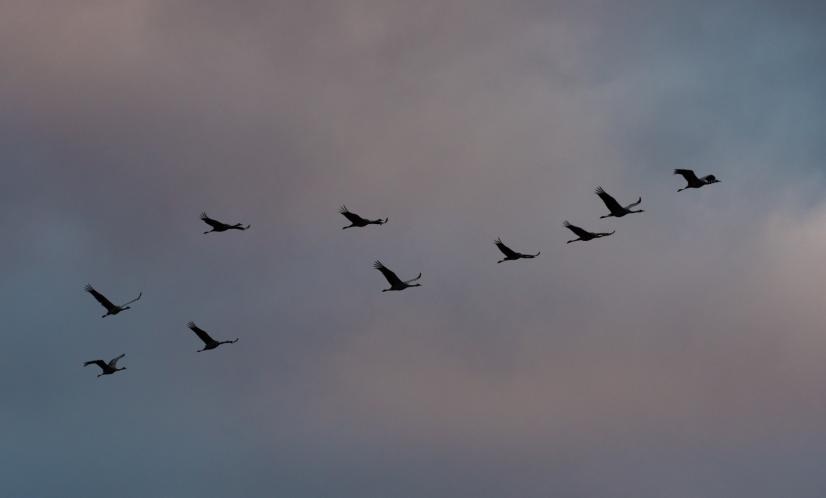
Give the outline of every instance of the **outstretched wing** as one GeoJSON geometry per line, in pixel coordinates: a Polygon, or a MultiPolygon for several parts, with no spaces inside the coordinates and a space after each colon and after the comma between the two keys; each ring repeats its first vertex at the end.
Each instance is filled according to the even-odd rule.
{"type": "Polygon", "coordinates": [[[564,222],[564,226],[570,230],[576,235],[580,237],[586,237],[590,235],[590,232],[587,231],[577,226],[570,224],[567,220],[564,222]]]}
{"type": "Polygon", "coordinates": [[[613,213],[618,212],[622,212],[623,208],[619,204],[612,196],[605,192],[601,186],[596,188],[595,192],[601,199],[609,210],[609,211],[613,213]]]}
{"type": "Polygon", "coordinates": [[[508,258],[514,258],[520,255],[514,251],[504,244],[501,240],[501,238],[496,238],[495,244],[500,251],[508,258]]]}
{"type": "Polygon", "coordinates": [[[187,325],[189,329],[193,331],[198,337],[201,340],[207,345],[215,342],[213,338],[209,336],[207,332],[197,326],[194,322],[190,321],[187,325]]]}
{"type": "Polygon", "coordinates": [[[406,284],[408,284],[411,282],[417,281],[418,280],[422,277],[422,273],[419,273],[418,276],[412,279],[405,281],[406,284]]]}
{"type": "Polygon", "coordinates": [[[390,284],[392,286],[401,286],[403,283],[396,274],[385,266],[383,264],[381,261],[377,260],[374,264],[374,268],[380,271],[386,279],[390,284]]]}
{"type": "Polygon", "coordinates": [[[85,285],[85,290],[89,293],[103,306],[108,310],[117,309],[117,306],[110,301],[103,295],[96,290],[89,284],[85,285]]]}
{"type": "Polygon", "coordinates": [[[114,358],[109,362],[108,366],[114,369],[115,368],[117,367],[117,364],[119,360],[125,356],[125,354],[122,354],[114,358]]]}
{"type": "Polygon", "coordinates": [[[137,301],[141,299],[142,295],[142,291],[140,291],[138,296],[135,298],[123,304],[122,307],[124,307],[137,301]]]}
{"type": "Polygon", "coordinates": [[[627,210],[640,204],[641,202],[641,197],[639,197],[637,201],[626,206],[625,207],[626,211],[627,210]]]}
{"type": "Polygon", "coordinates": [[[346,206],[342,205],[339,211],[340,215],[341,214],[351,222],[355,224],[359,223],[363,223],[368,222],[364,218],[348,210],[346,206]]]}
{"type": "Polygon", "coordinates": [[[85,361],[83,365],[84,367],[93,364],[98,366],[102,369],[105,370],[108,365],[102,360],[98,359],[99,360],[85,361]]]}
{"type": "Polygon", "coordinates": [[[686,181],[690,184],[700,182],[693,170],[685,169],[675,169],[673,174],[677,174],[683,176],[686,181]]]}
{"type": "Polygon", "coordinates": [[[224,228],[228,226],[224,223],[209,217],[206,212],[202,212],[200,218],[204,222],[214,228],[224,228]]]}

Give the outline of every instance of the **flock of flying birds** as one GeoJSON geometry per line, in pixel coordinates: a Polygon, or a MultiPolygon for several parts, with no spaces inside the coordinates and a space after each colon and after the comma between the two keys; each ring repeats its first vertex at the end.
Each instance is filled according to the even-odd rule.
{"type": "MultiPolygon", "coordinates": [[[[602,219],[612,217],[620,218],[629,214],[645,212],[641,209],[632,209],[642,203],[641,196],[634,202],[624,206],[619,203],[601,187],[597,187],[595,191],[610,212],[600,217],[602,219]]],[[[404,290],[408,288],[422,286],[417,282],[422,276],[421,272],[414,279],[402,280],[379,260],[374,263],[374,268],[380,271],[391,286],[381,292],[404,290]]],[[[116,305],[89,284],[84,289],[95,298],[106,310],[102,318],[131,309],[129,305],[139,300],[142,296],[142,292],[135,298],[121,305],[116,305]]],[[[713,174],[700,178],[690,169],[675,169],[673,173],[683,176],[687,183],[685,187],[680,188],[678,192],[688,189],[694,189],[720,182],[713,174]]],[[[196,352],[212,350],[223,344],[233,344],[240,339],[216,340],[190,320],[186,326],[203,342],[203,348],[196,352]]],[[[339,211],[351,224],[342,228],[361,228],[370,225],[382,225],[388,222],[389,218],[370,220],[364,218],[342,206],[339,211]]],[[[201,220],[212,228],[203,234],[233,230],[247,230],[251,226],[238,223],[230,225],[211,218],[204,211],[201,215],[201,220]]],[[[126,355],[121,354],[107,362],[100,359],[83,362],[83,366],[96,365],[102,370],[98,377],[113,374],[127,368],[118,366],[118,361],[126,355]]],[[[573,232],[578,238],[566,242],[587,241],[613,235],[615,231],[601,233],[588,231],[565,221],[564,226],[573,232]]],[[[495,244],[505,257],[496,263],[521,259],[531,259],[539,256],[541,252],[534,254],[524,254],[511,249],[497,237],[495,244]]]]}

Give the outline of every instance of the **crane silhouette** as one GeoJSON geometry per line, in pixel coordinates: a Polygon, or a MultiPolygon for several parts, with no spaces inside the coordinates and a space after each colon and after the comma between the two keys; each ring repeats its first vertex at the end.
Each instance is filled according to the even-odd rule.
{"type": "Polygon", "coordinates": [[[377,260],[374,264],[374,268],[380,271],[392,287],[387,289],[383,289],[382,292],[391,291],[400,291],[410,287],[422,286],[418,283],[412,285],[411,282],[417,281],[423,276],[420,272],[417,277],[411,280],[403,281],[392,271],[385,266],[384,266],[382,262],[377,260]]]}
{"type": "Polygon", "coordinates": [[[111,360],[107,363],[100,359],[96,360],[88,361],[84,362],[83,366],[85,367],[92,364],[96,365],[101,368],[102,372],[96,376],[100,377],[104,375],[110,375],[122,370],[126,370],[126,367],[117,368],[118,361],[126,355],[122,354],[111,360]]]}
{"type": "Polygon", "coordinates": [[[204,234],[215,232],[223,232],[229,230],[245,230],[249,229],[251,225],[243,226],[240,222],[233,225],[227,224],[209,217],[206,212],[202,212],[200,218],[204,222],[212,227],[212,229],[208,231],[204,232],[204,234]]]}
{"type": "Polygon", "coordinates": [[[598,233],[590,232],[580,227],[574,225],[570,223],[566,220],[563,225],[579,237],[576,239],[568,240],[567,243],[571,243],[577,241],[589,241],[595,239],[612,235],[616,232],[615,231],[602,233],[598,233]]]}
{"type": "Polygon", "coordinates": [[[710,175],[700,178],[697,177],[693,170],[685,169],[675,169],[674,174],[683,176],[687,183],[686,186],[677,190],[679,192],[690,188],[697,189],[707,185],[721,182],[714,175],[710,175]]]}
{"type": "Polygon", "coordinates": [[[502,242],[501,238],[496,238],[495,243],[496,247],[506,256],[501,260],[497,261],[497,263],[521,259],[531,259],[536,257],[541,254],[541,251],[533,255],[529,254],[525,254],[514,251],[507,246],[502,242]]]}
{"type": "Polygon", "coordinates": [[[194,322],[190,321],[187,325],[189,329],[193,331],[204,344],[203,349],[196,351],[198,352],[215,349],[216,348],[223,344],[232,344],[238,342],[239,338],[233,340],[217,341],[212,338],[207,332],[197,326],[194,322]]]}
{"type": "Polygon", "coordinates": [[[383,219],[370,220],[363,218],[357,214],[352,212],[344,205],[339,208],[339,213],[343,215],[351,224],[341,228],[345,229],[353,227],[364,227],[371,224],[382,225],[389,221],[389,217],[382,220],[383,219]]]}
{"type": "Polygon", "coordinates": [[[616,217],[619,218],[632,213],[640,213],[645,211],[643,210],[632,210],[631,208],[641,204],[641,197],[635,202],[622,207],[612,196],[605,192],[601,186],[596,188],[595,192],[602,200],[610,212],[608,215],[600,216],[600,218],[616,217]]]}
{"type": "Polygon", "coordinates": [[[115,315],[125,310],[132,309],[128,305],[139,300],[142,296],[142,292],[134,299],[119,306],[114,304],[102,294],[96,290],[89,284],[87,284],[84,289],[93,296],[108,312],[101,317],[104,318],[110,315],[115,315]]]}

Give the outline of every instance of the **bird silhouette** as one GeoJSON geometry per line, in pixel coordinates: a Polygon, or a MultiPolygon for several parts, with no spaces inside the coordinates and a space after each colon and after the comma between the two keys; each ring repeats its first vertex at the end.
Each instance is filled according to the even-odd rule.
{"type": "Polygon", "coordinates": [[[84,362],[83,366],[85,367],[89,365],[94,364],[101,368],[102,372],[96,376],[100,377],[104,375],[110,375],[119,371],[127,369],[124,367],[118,368],[117,365],[118,360],[119,360],[125,356],[125,354],[121,354],[111,360],[107,363],[100,359],[96,360],[88,361],[84,362]]]}
{"type": "Polygon", "coordinates": [[[341,228],[345,229],[353,227],[364,227],[371,224],[382,225],[389,221],[389,217],[384,219],[369,220],[361,217],[361,216],[348,210],[346,206],[342,205],[340,208],[339,213],[343,215],[352,224],[341,228]]]}
{"type": "Polygon", "coordinates": [[[707,185],[721,182],[714,175],[710,175],[700,178],[697,177],[693,170],[685,169],[675,169],[674,174],[683,176],[687,183],[686,186],[677,190],[679,192],[690,188],[697,189],[707,185]]]}
{"type": "Polygon", "coordinates": [[[416,278],[405,281],[400,280],[396,274],[385,266],[384,266],[382,262],[377,260],[374,264],[374,268],[380,271],[392,287],[387,289],[383,289],[382,292],[391,291],[400,291],[410,287],[422,286],[418,283],[412,285],[411,282],[418,281],[422,276],[421,272],[416,278]]]}
{"type": "Polygon", "coordinates": [[[602,187],[597,187],[595,192],[602,200],[610,212],[608,215],[600,216],[600,218],[616,217],[619,218],[632,213],[640,213],[645,211],[643,210],[631,210],[631,208],[640,204],[641,202],[641,196],[637,201],[626,206],[622,206],[610,195],[604,191],[602,187]]]}
{"type": "Polygon", "coordinates": [[[139,300],[142,296],[142,292],[134,299],[119,306],[114,304],[102,294],[96,290],[89,284],[87,284],[84,289],[93,296],[108,312],[101,317],[104,318],[110,315],[115,315],[125,310],[132,309],[128,305],[139,300]]]}
{"type": "Polygon", "coordinates": [[[568,240],[567,243],[578,241],[589,241],[595,239],[612,235],[616,232],[615,231],[603,233],[598,233],[590,232],[586,230],[574,225],[570,223],[566,220],[563,225],[579,237],[576,239],[568,240]]]}
{"type": "Polygon", "coordinates": [[[207,332],[197,326],[194,322],[190,321],[187,325],[189,329],[193,331],[204,344],[203,349],[196,351],[198,352],[215,349],[216,348],[223,344],[232,344],[238,342],[238,338],[233,340],[219,341],[214,340],[207,332]]]}
{"type": "Polygon", "coordinates": [[[521,259],[531,259],[536,257],[541,254],[541,251],[533,255],[529,254],[525,254],[514,251],[504,244],[501,240],[501,238],[496,238],[495,243],[496,247],[506,256],[501,260],[497,261],[497,263],[521,259]]]}
{"type": "Polygon", "coordinates": [[[240,222],[233,225],[227,224],[209,217],[206,212],[202,212],[200,218],[204,222],[212,227],[212,229],[203,233],[206,234],[213,232],[222,232],[233,229],[236,230],[245,230],[249,229],[251,225],[243,226],[240,222]]]}

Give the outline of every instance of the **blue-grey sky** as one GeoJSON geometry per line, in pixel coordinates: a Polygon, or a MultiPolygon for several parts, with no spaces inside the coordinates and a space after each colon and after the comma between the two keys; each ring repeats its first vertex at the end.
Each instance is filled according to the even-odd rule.
{"type": "Polygon", "coordinates": [[[729,2],[429,0],[413,1],[10,1],[0,6],[0,260],[3,345],[0,350],[0,496],[43,498],[337,497],[368,498],[459,497],[822,498],[826,492],[826,336],[822,316],[826,284],[826,204],[822,200],[826,135],[825,7],[819,2],[729,2]],[[598,184],[627,203],[642,195],[645,214],[600,221],[605,209],[592,191],[598,184]],[[386,283],[371,266],[376,258],[410,278],[422,271],[422,288],[382,294],[386,283]],[[145,292],[132,310],[108,319],[82,287],[88,282],[119,303],[145,292]],[[678,194],[674,167],[716,174],[723,183],[678,194]],[[342,231],[341,203],[369,217],[391,217],[387,226],[342,231]],[[201,210],[223,220],[252,223],[252,230],[203,236],[201,210]],[[236,344],[200,355],[188,320],[236,344]],[[99,379],[82,361],[121,354],[128,371],[99,379]],[[617,230],[611,238],[568,245],[564,219],[592,230],[617,230]],[[500,236],[518,251],[543,253],[538,259],[501,264],[493,240],[500,236]]]}

